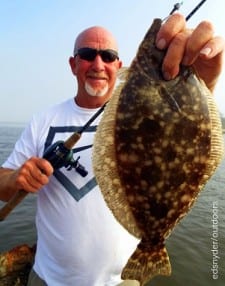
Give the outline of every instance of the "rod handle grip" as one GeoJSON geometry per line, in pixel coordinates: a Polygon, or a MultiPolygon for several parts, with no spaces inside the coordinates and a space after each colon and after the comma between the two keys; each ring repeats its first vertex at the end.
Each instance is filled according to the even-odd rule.
{"type": "Polygon", "coordinates": [[[28,192],[24,190],[19,190],[19,191],[15,193],[11,199],[7,202],[5,204],[0,210],[0,221],[3,221],[14,208],[27,196],[29,192],[28,192]]]}

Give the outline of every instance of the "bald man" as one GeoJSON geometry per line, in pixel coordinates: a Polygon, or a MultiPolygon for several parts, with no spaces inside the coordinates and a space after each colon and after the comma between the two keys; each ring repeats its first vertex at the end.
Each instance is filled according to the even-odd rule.
{"type": "MultiPolygon", "coordinates": [[[[35,115],[22,134],[13,151],[0,170],[0,199],[7,201],[17,190],[24,189],[29,192],[38,194],[37,205],[36,223],[38,236],[35,262],[29,280],[29,286],[111,286],[123,283],[127,285],[138,285],[137,281],[122,281],[120,277],[121,272],[128,259],[138,244],[138,240],[127,232],[115,219],[106,205],[94,178],[91,161],[91,147],[96,128],[99,122],[99,116],[82,135],[73,150],[75,160],[78,156],[81,163],[89,173],[84,177],[78,170],[68,170],[64,168],[54,171],[50,163],[42,157],[46,148],[59,140],[65,140],[70,135],[81,128],[111,96],[115,85],[117,72],[121,68],[122,63],[119,57],[117,43],[113,35],[103,27],[96,26],[87,29],[80,33],[75,41],[74,55],[68,59],[71,69],[77,81],[77,88],[74,97],[50,108],[47,112],[35,115]]],[[[213,36],[213,26],[207,22],[201,22],[194,31],[187,29],[184,17],[179,14],[173,14],[161,28],[157,36],[156,43],[159,49],[168,49],[162,67],[162,71],[166,80],[173,78],[178,74],[180,62],[186,65],[193,65],[208,87],[213,91],[222,68],[222,56],[224,49],[224,42],[222,38],[213,36]]]]}

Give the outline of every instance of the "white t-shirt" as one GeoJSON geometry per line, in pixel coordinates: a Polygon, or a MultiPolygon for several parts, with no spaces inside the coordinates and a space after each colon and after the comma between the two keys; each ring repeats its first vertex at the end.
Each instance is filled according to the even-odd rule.
{"type": "MultiPolygon", "coordinates": [[[[73,169],[68,171],[64,166],[52,175],[48,184],[38,192],[36,223],[38,236],[37,247],[34,269],[39,276],[50,286],[103,286],[116,285],[121,282],[120,274],[128,259],[137,246],[138,240],[128,233],[116,220],[107,206],[93,176],[91,157],[93,138],[100,117],[84,132],[79,140],[75,145],[73,150],[75,159],[80,155],[80,162],[89,173],[84,178],[73,169]]],[[[81,128],[97,110],[81,108],[75,104],[74,99],[70,99],[53,107],[43,114],[34,116],[16,144],[12,153],[2,167],[17,169],[24,161],[32,156],[42,157],[46,147],[59,140],[65,141],[71,134],[81,128]]]]}

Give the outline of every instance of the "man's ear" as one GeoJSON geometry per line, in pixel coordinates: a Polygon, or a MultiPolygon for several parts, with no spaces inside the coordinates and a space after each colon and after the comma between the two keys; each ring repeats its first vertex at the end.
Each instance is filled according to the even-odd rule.
{"type": "Polygon", "coordinates": [[[71,68],[72,73],[75,75],[76,75],[76,58],[71,56],[69,59],[69,64],[71,68]]]}
{"type": "Polygon", "coordinates": [[[123,64],[121,60],[119,60],[118,63],[118,67],[119,69],[122,68],[123,64]]]}

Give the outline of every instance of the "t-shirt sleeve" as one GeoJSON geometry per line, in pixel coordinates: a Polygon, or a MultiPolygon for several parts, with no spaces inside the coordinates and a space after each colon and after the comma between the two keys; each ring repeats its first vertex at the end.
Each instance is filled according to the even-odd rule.
{"type": "Polygon", "coordinates": [[[2,165],[2,167],[7,168],[14,169],[18,168],[28,159],[33,156],[38,156],[38,152],[37,143],[38,142],[35,137],[35,134],[37,134],[35,125],[35,118],[33,117],[29,124],[27,126],[23,131],[20,137],[16,143],[12,152],[6,160],[2,165]]]}

